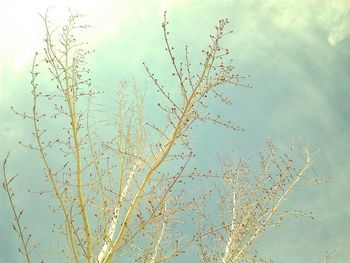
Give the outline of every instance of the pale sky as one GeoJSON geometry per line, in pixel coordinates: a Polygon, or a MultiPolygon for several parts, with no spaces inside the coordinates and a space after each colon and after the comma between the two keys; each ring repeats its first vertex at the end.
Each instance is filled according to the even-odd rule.
{"type": "MultiPolygon", "coordinates": [[[[288,203],[292,207],[315,211],[319,216],[312,222],[303,219],[289,220],[276,232],[266,233],[261,240],[261,255],[282,263],[321,262],[325,251],[334,249],[340,243],[341,249],[332,262],[347,262],[350,258],[350,213],[349,204],[350,138],[349,107],[350,59],[350,6],[347,0],[330,1],[308,0],[299,1],[291,0],[238,1],[234,0],[177,0],[116,1],[110,0],[40,1],[0,0],[0,120],[0,159],[4,157],[8,150],[12,150],[11,171],[22,173],[17,183],[18,205],[23,206],[29,215],[37,203],[33,203],[22,190],[33,184],[32,176],[40,182],[42,178],[40,162],[17,145],[18,140],[32,140],[27,131],[32,127],[10,112],[10,106],[14,105],[22,111],[30,109],[29,76],[30,66],[34,52],[43,50],[43,24],[39,14],[49,8],[50,20],[57,25],[64,24],[68,8],[87,15],[83,18],[91,27],[82,36],[96,52],[90,57],[93,81],[97,87],[110,92],[121,79],[134,77],[141,85],[148,79],[141,64],[144,60],[166,82],[167,57],[164,53],[161,25],[164,9],[169,12],[171,39],[180,55],[185,44],[189,44],[193,60],[197,60],[201,49],[207,45],[208,37],[218,19],[228,17],[234,33],[226,42],[232,53],[237,69],[242,73],[250,76],[248,81],[254,88],[247,90],[238,89],[232,92],[234,105],[232,109],[223,111],[223,115],[233,116],[238,124],[246,129],[245,133],[229,137],[224,131],[212,144],[213,153],[204,154],[208,148],[202,144],[210,134],[211,129],[200,129],[194,136],[194,144],[203,155],[203,165],[209,165],[216,153],[233,151],[253,159],[258,149],[264,145],[264,140],[269,137],[283,148],[293,138],[314,151],[318,150],[315,169],[323,179],[330,176],[334,178],[329,184],[298,190],[288,203]],[[33,158],[33,162],[27,162],[28,158],[33,158]],[[279,239],[273,237],[277,232],[279,239]]],[[[0,228],[0,262],[22,262],[17,252],[18,241],[11,229],[10,211],[4,198],[4,192],[0,191],[0,215],[5,215],[0,228]]],[[[45,240],[45,236],[32,218],[28,216],[26,220],[39,241],[45,240]]]]}

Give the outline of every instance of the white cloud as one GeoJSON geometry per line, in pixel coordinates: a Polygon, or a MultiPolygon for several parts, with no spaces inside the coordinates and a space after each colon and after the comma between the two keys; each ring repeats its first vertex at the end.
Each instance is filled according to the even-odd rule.
{"type": "Polygon", "coordinates": [[[350,36],[350,6],[348,0],[318,1],[320,0],[306,0],[302,1],[286,0],[282,1],[278,0],[268,0],[264,2],[263,7],[266,12],[270,14],[275,24],[283,28],[287,28],[297,32],[301,32],[308,34],[315,26],[319,29],[326,31],[327,35],[326,41],[333,46],[337,45],[337,44],[350,36]]]}
{"type": "MultiPolygon", "coordinates": [[[[317,18],[319,23],[324,29],[328,31],[328,41],[333,47],[337,44],[350,36],[350,6],[348,0],[334,0],[332,1],[327,1],[322,5],[318,6],[317,13],[317,18]]],[[[314,3],[317,5],[317,2],[314,3]]]]}

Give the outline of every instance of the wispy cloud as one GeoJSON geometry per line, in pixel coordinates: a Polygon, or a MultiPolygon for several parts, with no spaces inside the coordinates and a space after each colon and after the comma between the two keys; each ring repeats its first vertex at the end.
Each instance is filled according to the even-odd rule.
{"type": "Polygon", "coordinates": [[[312,0],[297,1],[289,0],[282,1],[274,0],[268,0],[263,3],[265,9],[270,11],[270,15],[275,19],[275,23],[281,27],[288,28],[295,31],[300,31],[306,33],[306,34],[311,32],[309,31],[316,27],[325,31],[327,36],[326,40],[333,46],[337,44],[350,36],[350,6],[347,0],[324,1],[312,0]]]}

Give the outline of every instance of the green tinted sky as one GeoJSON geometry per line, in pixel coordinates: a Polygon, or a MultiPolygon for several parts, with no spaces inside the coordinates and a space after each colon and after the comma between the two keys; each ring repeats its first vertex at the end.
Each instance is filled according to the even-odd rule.
{"type": "MultiPolygon", "coordinates": [[[[229,136],[225,131],[215,130],[215,137],[209,129],[198,129],[193,140],[207,164],[214,160],[217,153],[230,151],[254,159],[258,148],[263,147],[264,140],[270,136],[278,146],[285,147],[293,137],[300,145],[306,146],[312,151],[317,151],[315,169],[321,178],[332,176],[334,180],[321,186],[298,189],[288,203],[289,207],[314,212],[319,215],[314,221],[304,219],[288,220],[279,231],[264,234],[261,239],[261,254],[278,262],[320,262],[325,250],[331,250],[341,244],[341,249],[333,262],[347,262],[350,258],[350,194],[349,190],[350,180],[350,103],[350,7],[346,0],[333,1],[307,0],[302,1],[280,0],[252,1],[71,1],[10,1],[0,0],[0,21],[1,35],[0,46],[0,157],[3,158],[8,150],[13,150],[10,171],[21,171],[21,176],[16,183],[18,206],[24,207],[28,215],[25,219],[41,241],[45,238],[49,223],[38,226],[33,211],[36,205],[44,212],[45,206],[43,201],[34,204],[24,192],[33,181],[42,179],[39,162],[17,145],[18,140],[29,139],[28,131],[31,127],[12,114],[9,108],[13,104],[24,110],[30,107],[28,83],[31,59],[34,51],[42,49],[43,29],[42,22],[37,13],[52,5],[51,20],[60,24],[64,20],[67,6],[89,15],[84,19],[92,26],[84,36],[89,42],[90,48],[97,50],[90,58],[93,82],[98,88],[108,91],[112,90],[120,80],[135,78],[141,86],[147,78],[141,62],[146,61],[163,81],[167,83],[168,63],[162,37],[161,26],[163,9],[169,12],[171,39],[180,57],[182,49],[188,43],[194,61],[199,61],[201,51],[208,43],[208,37],[218,19],[228,17],[234,33],[225,40],[225,45],[230,48],[238,72],[251,76],[248,81],[254,89],[237,89],[231,92],[234,106],[224,112],[247,131],[229,136]],[[209,138],[212,142],[212,152],[207,152],[203,144],[209,138]]],[[[19,262],[16,250],[18,243],[14,233],[10,231],[11,215],[3,193],[1,191],[0,212],[1,217],[0,236],[0,262],[19,262]]],[[[215,110],[221,110],[217,105],[213,105],[215,110]]]]}

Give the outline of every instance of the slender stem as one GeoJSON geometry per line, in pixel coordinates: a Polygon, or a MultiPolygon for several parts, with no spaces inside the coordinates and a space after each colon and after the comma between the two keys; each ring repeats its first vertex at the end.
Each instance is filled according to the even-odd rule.
{"type": "Polygon", "coordinates": [[[89,222],[88,221],[88,217],[86,209],[86,205],[83,194],[82,181],[81,158],[81,146],[79,141],[78,134],[79,129],[78,124],[75,106],[76,102],[75,94],[74,90],[76,85],[75,78],[76,78],[74,68],[72,70],[72,75],[73,76],[69,77],[68,72],[69,68],[68,64],[69,60],[69,53],[70,49],[69,44],[69,28],[68,25],[64,35],[65,52],[64,56],[65,60],[65,64],[63,69],[64,73],[65,87],[65,94],[66,100],[69,110],[69,114],[71,121],[71,125],[73,136],[74,145],[76,161],[76,169],[77,191],[79,206],[84,226],[84,230],[86,238],[86,244],[87,262],[90,263],[92,259],[92,242],[89,222]],[[72,82],[70,85],[69,78],[71,78],[72,82]]]}
{"type": "Polygon", "coordinates": [[[31,236],[29,235],[27,239],[24,234],[24,229],[22,229],[22,227],[20,223],[20,219],[23,210],[18,213],[17,213],[13,199],[14,194],[10,192],[9,184],[11,183],[11,182],[16,176],[9,180],[7,178],[7,174],[6,167],[10,152],[9,152],[6,157],[3,163],[3,171],[4,181],[3,186],[7,194],[14,217],[14,220],[16,224],[16,229],[14,225],[13,226],[14,230],[17,232],[20,238],[24,251],[20,250],[24,255],[27,263],[30,263],[30,252],[28,248],[28,243],[31,236]]]}

